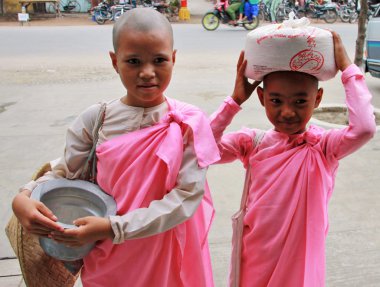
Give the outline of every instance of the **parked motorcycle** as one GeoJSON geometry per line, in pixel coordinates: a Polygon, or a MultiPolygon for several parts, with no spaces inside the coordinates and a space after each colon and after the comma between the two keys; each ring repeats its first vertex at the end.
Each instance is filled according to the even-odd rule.
{"type": "Polygon", "coordinates": [[[106,2],[107,1],[103,1],[93,9],[93,17],[94,21],[101,25],[102,24],[103,24],[107,21],[115,21],[125,12],[129,10],[133,9],[133,5],[128,3],[123,4],[111,5],[106,2]]]}
{"type": "Polygon", "coordinates": [[[355,14],[357,14],[355,6],[355,3],[351,0],[345,1],[347,0],[341,0],[338,2],[336,2],[336,7],[338,15],[341,21],[345,23],[350,22],[352,22],[350,20],[355,18],[355,14]]]}
{"type": "Polygon", "coordinates": [[[267,6],[264,2],[265,1],[260,1],[259,6],[259,13],[258,18],[259,16],[259,21],[264,21],[271,22],[271,18],[270,7],[267,6]]]}
{"type": "Polygon", "coordinates": [[[380,5],[380,3],[374,4],[368,3],[368,10],[367,19],[370,20],[376,11],[377,9],[380,5]]]}
{"type": "Polygon", "coordinates": [[[289,20],[289,15],[292,11],[293,12],[294,18],[297,19],[299,18],[298,13],[298,6],[296,6],[291,2],[287,0],[283,0],[281,4],[279,6],[275,15],[275,19],[277,23],[281,23],[286,20],[289,20]]]}
{"type": "MultiPolygon", "coordinates": [[[[367,20],[371,19],[377,8],[380,4],[380,3],[374,4],[368,3],[367,20]]],[[[351,23],[355,23],[358,19],[359,17],[360,9],[359,9],[356,11],[354,7],[354,11],[351,13],[349,22],[351,23]]]]}
{"type": "MultiPolygon", "coordinates": [[[[213,11],[210,11],[205,14],[202,19],[202,25],[205,29],[209,31],[213,31],[217,29],[219,27],[220,23],[226,24],[232,26],[236,26],[243,27],[247,30],[252,30],[256,28],[259,24],[259,20],[258,17],[254,17],[252,21],[245,20],[241,22],[236,22],[236,24],[230,24],[231,20],[230,16],[228,14],[225,10],[225,5],[219,2],[215,4],[214,9],[213,11]]],[[[237,17],[238,19],[238,14],[237,17]]]]}
{"type": "Polygon", "coordinates": [[[327,3],[320,5],[319,5],[314,2],[310,0],[306,0],[305,3],[304,7],[300,8],[299,7],[298,14],[300,18],[305,17],[316,19],[322,19],[327,23],[331,23],[329,24],[336,22],[338,15],[336,5],[335,3],[327,3]]]}
{"type": "Polygon", "coordinates": [[[160,1],[160,2],[152,4],[154,9],[155,9],[162,14],[170,21],[178,21],[178,17],[179,9],[175,4],[176,3],[169,2],[171,3],[167,3],[164,1],[160,1]]]}
{"type": "Polygon", "coordinates": [[[179,21],[178,20],[179,7],[180,3],[174,0],[170,0],[167,4],[166,0],[157,1],[151,0],[145,0],[142,2],[142,6],[152,8],[156,10],[162,14],[171,22],[179,21]]]}

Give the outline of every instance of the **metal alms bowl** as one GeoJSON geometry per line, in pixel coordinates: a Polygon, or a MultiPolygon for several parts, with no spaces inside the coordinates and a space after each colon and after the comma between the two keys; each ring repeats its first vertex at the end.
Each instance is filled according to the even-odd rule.
{"type": "MultiPolygon", "coordinates": [[[[104,192],[95,184],[81,180],[55,179],[43,183],[37,186],[33,191],[30,197],[43,203],[57,216],[59,224],[65,228],[78,228],[72,223],[75,219],[87,216],[107,217],[110,215],[115,215],[117,209],[115,200],[110,196],[104,192]]],[[[69,247],[63,244],[54,241],[46,237],[40,237],[39,242],[45,253],[57,259],[67,261],[74,261],[83,258],[93,248],[95,244],[88,244],[78,247],[69,247]]]]}

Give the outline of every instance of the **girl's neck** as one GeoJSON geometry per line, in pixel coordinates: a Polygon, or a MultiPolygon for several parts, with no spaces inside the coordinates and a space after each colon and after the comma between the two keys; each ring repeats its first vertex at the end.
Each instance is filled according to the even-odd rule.
{"type": "Polygon", "coordinates": [[[128,106],[139,108],[153,108],[157,106],[159,106],[167,100],[163,94],[162,97],[154,101],[149,102],[145,102],[141,101],[137,103],[136,103],[128,98],[128,95],[124,95],[120,100],[122,103],[128,106]]]}

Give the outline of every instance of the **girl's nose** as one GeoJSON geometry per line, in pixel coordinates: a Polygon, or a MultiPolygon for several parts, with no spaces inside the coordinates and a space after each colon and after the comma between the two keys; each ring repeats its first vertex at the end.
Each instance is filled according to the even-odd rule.
{"type": "Polygon", "coordinates": [[[289,106],[288,105],[284,105],[281,111],[281,116],[284,118],[292,118],[296,115],[294,110],[289,106]]]}
{"type": "Polygon", "coordinates": [[[144,65],[140,71],[139,76],[140,78],[145,79],[151,79],[155,77],[155,73],[154,68],[152,65],[144,65]]]}

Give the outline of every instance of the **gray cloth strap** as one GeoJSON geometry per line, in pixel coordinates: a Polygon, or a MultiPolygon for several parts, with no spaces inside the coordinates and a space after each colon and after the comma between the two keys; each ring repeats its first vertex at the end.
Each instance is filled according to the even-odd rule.
{"type": "Polygon", "coordinates": [[[105,118],[106,110],[106,103],[102,103],[99,111],[93,132],[93,144],[89,154],[84,165],[80,178],[80,179],[89,181],[93,183],[96,183],[96,170],[97,160],[95,151],[96,151],[97,144],[99,137],[99,131],[103,124],[105,118]]]}

